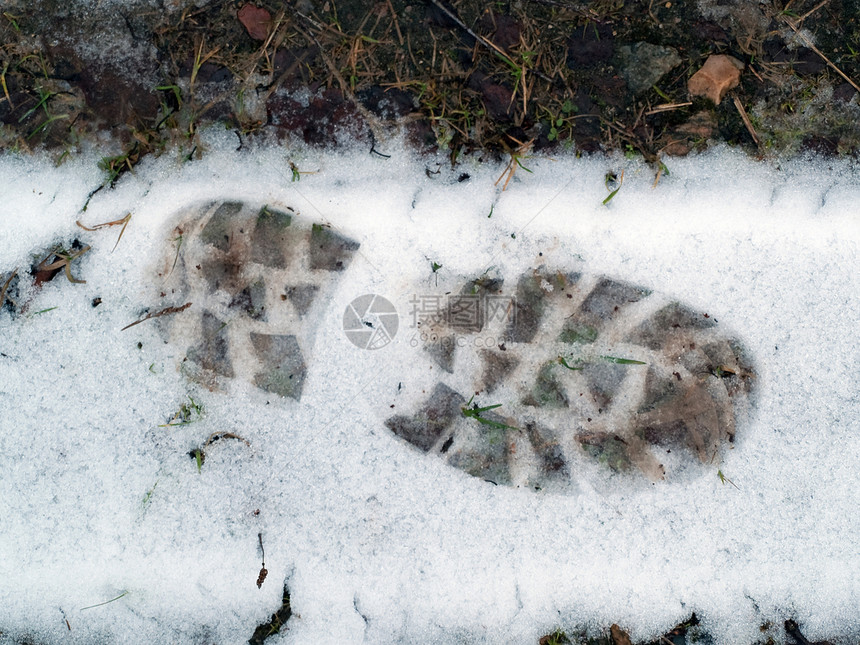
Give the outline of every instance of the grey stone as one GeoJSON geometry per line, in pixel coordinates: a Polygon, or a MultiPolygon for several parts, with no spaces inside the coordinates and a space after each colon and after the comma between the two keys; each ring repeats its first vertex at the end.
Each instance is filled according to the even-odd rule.
{"type": "Polygon", "coordinates": [[[621,69],[630,90],[633,94],[640,94],[653,86],[668,72],[682,62],[675,48],[659,46],[646,42],[639,42],[629,46],[625,45],[618,48],[621,69]]]}

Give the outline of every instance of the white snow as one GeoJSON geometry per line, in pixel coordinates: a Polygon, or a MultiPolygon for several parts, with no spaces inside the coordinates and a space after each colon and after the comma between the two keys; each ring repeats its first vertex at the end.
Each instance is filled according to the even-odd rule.
{"type": "Polygon", "coordinates": [[[504,193],[494,184],[504,167],[470,162],[455,171],[391,143],[387,160],[360,151],[339,154],[273,147],[237,152],[234,136],[211,132],[204,159],[183,164],[170,154],[144,161],[112,190],[100,190],[81,214],[87,196],[103,180],[94,158],[78,158],[56,169],[48,159],[0,157],[0,277],[28,269],[34,253],[77,237],[93,247],[72,269],[87,284],[72,284],[60,276],[37,291],[25,315],[0,314],[0,642],[243,642],[279,607],[284,583],[289,587],[294,615],[272,643],[533,643],[556,628],[599,631],[616,622],[636,639],[654,638],[694,612],[719,644],[754,643],[763,623],[797,619],[808,638],[860,639],[860,518],[858,511],[860,424],[858,313],[860,309],[860,176],[847,162],[754,162],[728,149],[672,161],[655,188],[649,167],[622,159],[529,158],[504,193]],[[743,340],[759,371],[754,419],[744,426],[719,468],[737,487],[721,482],[715,471],[679,482],[597,481],[566,497],[496,486],[465,475],[404,445],[386,430],[377,405],[414,365],[406,303],[410,293],[500,267],[513,274],[537,265],[578,266],[658,290],[708,311],[743,340]],[[281,400],[236,380],[224,394],[185,381],[152,322],[119,331],[138,317],[158,288],[153,268],[170,248],[173,217],[185,204],[226,197],[292,207],[314,221],[328,222],[361,242],[361,249],[332,295],[309,361],[310,371],[301,402],[281,400]],[[359,350],[341,331],[344,307],[365,292],[389,297],[402,316],[394,343],[377,351],[359,350]],[[214,432],[235,432],[251,444],[226,439],[210,446],[201,471],[187,454],[214,432]],[[204,407],[199,422],[161,428],[190,396],[204,407]],[[131,211],[131,223],[114,251],[118,227],[88,233],[77,227],[119,219],[131,211]],[[604,174],[624,169],[624,185],[606,207],[604,174]],[[262,533],[269,576],[260,590],[255,584],[261,563],[257,534],[262,533]],[[292,183],[289,162],[311,173],[292,183]]]}

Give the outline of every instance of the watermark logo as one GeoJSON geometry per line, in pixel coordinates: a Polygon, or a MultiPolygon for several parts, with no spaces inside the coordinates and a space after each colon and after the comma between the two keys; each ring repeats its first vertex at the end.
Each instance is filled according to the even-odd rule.
{"type": "Polygon", "coordinates": [[[399,317],[393,304],[384,297],[374,294],[365,294],[354,299],[345,309],[343,319],[343,329],[346,336],[352,343],[361,349],[379,349],[389,344],[396,335],[399,325],[399,317]]]}
{"type": "Polygon", "coordinates": [[[487,326],[511,325],[515,322],[516,302],[513,296],[497,294],[414,294],[410,300],[411,328],[431,327],[443,325],[452,331],[464,333],[480,332],[487,326]]]}

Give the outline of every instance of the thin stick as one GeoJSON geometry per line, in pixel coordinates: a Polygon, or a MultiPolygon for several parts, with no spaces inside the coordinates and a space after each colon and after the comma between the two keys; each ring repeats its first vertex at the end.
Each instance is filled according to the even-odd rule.
{"type": "Polygon", "coordinates": [[[654,107],[645,113],[645,115],[651,115],[659,113],[673,110],[678,109],[692,105],[692,102],[682,102],[684,103],[666,104],[662,104],[654,107]]]}
{"type": "Polygon", "coordinates": [[[165,315],[182,312],[193,304],[189,302],[179,307],[168,307],[156,313],[152,314],[153,313],[148,314],[143,318],[132,323],[121,329],[122,332],[129,328],[153,318],[156,318],[165,315]]]}
{"type": "Polygon", "coordinates": [[[798,29],[795,23],[786,16],[782,16],[783,19],[788,25],[804,42],[808,47],[818,55],[859,93],[860,93],[860,86],[844,73],[833,63],[814,45],[809,38],[798,29]]]}
{"type": "Polygon", "coordinates": [[[823,0],[817,4],[817,5],[797,19],[797,24],[801,23],[812,14],[822,7],[827,4],[831,0],[823,0]]]}
{"type": "Polygon", "coordinates": [[[733,97],[733,102],[741,117],[747,129],[756,145],[760,147],[760,141],[744,108],[740,101],[737,97],[733,97]]]}
{"type": "Polygon", "coordinates": [[[387,4],[392,16],[392,21],[396,31],[401,48],[404,44],[404,39],[400,29],[396,11],[394,9],[391,0],[387,0],[387,4]]]}
{"type": "Polygon", "coordinates": [[[761,82],[764,82],[761,76],[755,69],[752,65],[749,65],[748,68],[751,73],[761,82]]]}

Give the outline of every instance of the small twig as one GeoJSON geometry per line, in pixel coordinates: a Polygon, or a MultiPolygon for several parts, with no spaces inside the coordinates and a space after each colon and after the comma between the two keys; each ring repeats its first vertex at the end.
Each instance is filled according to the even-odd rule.
{"type": "Polygon", "coordinates": [[[399,42],[402,47],[405,43],[399,24],[397,13],[394,9],[391,0],[387,0],[387,5],[391,13],[392,19],[393,24],[398,37],[399,42]]]}
{"type": "Polygon", "coordinates": [[[786,23],[808,47],[818,55],[859,93],[860,93],[860,86],[844,73],[821,52],[808,37],[799,30],[794,22],[784,15],[781,17],[786,23]]]}
{"type": "Polygon", "coordinates": [[[785,621],[784,626],[786,633],[791,636],[796,641],[796,645],[815,645],[808,640],[808,639],[804,637],[795,621],[790,619],[785,621]]]}
{"type": "Polygon", "coordinates": [[[748,67],[749,71],[761,82],[763,83],[764,81],[760,74],[756,71],[754,67],[750,64],[748,67]]]}
{"type": "Polygon", "coordinates": [[[189,302],[179,307],[168,307],[156,313],[152,314],[153,313],[148,314],[143,318],[132,323],[121,329],[122,332],[129,328],[148,320],[162,316],[182,312],[193,304],[189,302]]]}
{"type": "Polygon", "coordinates": [[[692,102],[682,102],[684,103],[664,104],[658,105],[654,107],[645,113],[646,116],[648,116],[659,113],[678,109],[692,105],[692,102]]]}
{"type": "Polygon", "coordinates": [[[796,23],[799,24],[801,23],[812,14],[822,7],[827,4],[831,0],[823,0],[817,4],[817,5],[801,16],[797,19],[796,23]]]}
{"type": "Polygon", "coordinates": [[[733,97],[734,104],[740,115],[742,120],[756,145],[760,148],[760,141],[744,108],[741,102],[737,97],[733,97]]]}

